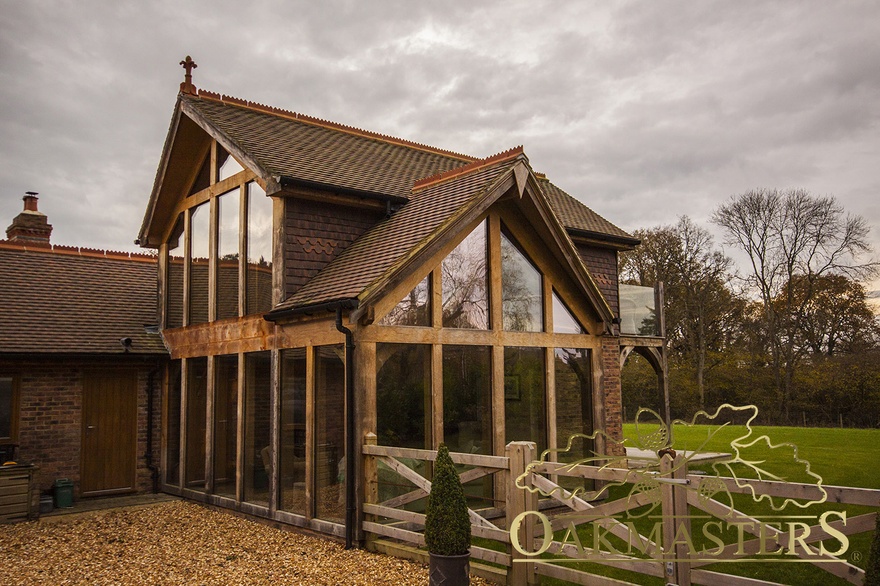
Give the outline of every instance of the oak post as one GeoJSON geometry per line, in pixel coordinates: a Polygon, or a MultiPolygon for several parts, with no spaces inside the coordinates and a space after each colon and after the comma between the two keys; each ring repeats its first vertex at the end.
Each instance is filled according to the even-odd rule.
{"type": "MultiPolygon", "coordinates": [[[[506,452],[509,462],[505,513],[508,530],[512,527],[514,520],[521,514],[527,511],[538,511],[537,495],[524,488],[517,487],[516,482],[519,477],[524,474],[529,464],[537,458],[537,448],[534,442],[515,441],[506,445],[506,452]]],[[[536,583],[535,567],[533,563],[521,561],[527,557],[516,550],[510,543],[507,547],[507,552],[511,557],[511,566],[508,573],[507,583],[516,586],[536,583]]],[[[521,524],[517,536],[511,535],[511,540],[516,540],[527,552],[532,548],[535,540],[534,520],[526,518],[521,524]]],[[[527,479],[523,482],[523,486],[531,486],[531,482],[527,479]]]]}
{"type": "MultiPolygon", "coordinates": [[[[363,461],[363,477],[364,499],[364,503],[374,504],[378,504],[378,477],[377,464],[374,456],[360,454],[363,461]]],[[[364,532],[364,545],[367,550],[375,551],[373,545],[376,539],[375,534],[368,532],[364,532]]],[[[364,445],[369,446],[373,446],[377,445],[377,437],[375,433],[368,432],[364,434],[364,445]]],[[[371,515],[367,515],[363,513],[364,506],[359,508],[363,517],[363,521],[376,522],[375,516],[371,515]]]]}

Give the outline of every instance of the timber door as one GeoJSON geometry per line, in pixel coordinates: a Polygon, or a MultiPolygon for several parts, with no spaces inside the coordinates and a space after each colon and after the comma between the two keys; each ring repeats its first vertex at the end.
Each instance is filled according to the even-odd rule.
{"type": "Polygon", "coordinates": [[[135,370],[109,370],[100,372],[85,372],[83,377],[81,494],[85,496],[95,496],[120,492],[129,492],[135,490],[137,427],[137,378],[135,370]]]}

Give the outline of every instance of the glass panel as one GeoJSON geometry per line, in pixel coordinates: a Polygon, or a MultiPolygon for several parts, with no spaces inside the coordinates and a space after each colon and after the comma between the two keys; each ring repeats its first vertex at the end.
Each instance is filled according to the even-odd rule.
{"type": "Polygon", "coordinates": [[[181,401],[182,381],[180,360],[175,360],[170,363],[168,371],[168,387],[166,437],[166,471],[165,482],[170,485],[178,485],[180,480],[180,447],[181,401]]]}
{"type": "Polygon", "coordinates": [[[191,255],[190,278],[190,297],[189,324],[195,324],[208,322],[209,240],[210,211],[207,203],[206,203],[192,209],[191,214],[191,255]]]}
{"type": "Polygon", "coordinates": [[[239,222],[240,210],[239,203],[241,190],[237,188],[218,197],[218,243],[217,304],[217,319],[221,319],[238,316],[238,302],[239,250],[239,241],[240,227],[239,222]]]}
{"type": "Polygon", "coordinates": [[[280,466],[279,480],[280,490],[279,508],[284,510],[306,516],[305,486],[306,432],[306,358],[305,348],[284,350],[281,353],[281,401],[280,466]]]}
{"type": "Polygon", "coordinates": [[[558,296],[554,289],[552,294],[553,312],[553,329],[554,333],[560,333],[583,334],[584,330],[558,296]]]}
{"type": "MultiPolygon", "coordinates": [[[[593,431],[592,414],[592,393],[590,351],[586,349],[564,348],[555,348],[555,388],[557,439],[557,448],[563,451],[574,434],[592,435],[593,431]]],[[[559,451],[558,461],[567,463],[580,460],[592,454],[593,441],[581,438],[573,441],[571,449],[567,452],[559,451]]],[[[570,490],[580,487],[586,488],[583,481],[576,479],[559,477],[563,485],[570,490]]]]}
{"type": "Polygon", "coordinates": [[[620,330],[621,334],[652,336],[658,335],[655,305],[655,295],[653,287],[646,287],[620,284],[619,289],[620,316],[621,320],[620,330]]]}
{"type": "Polygon", "coordinates": [[[187,359],[186,418],[186,463],[185,486],[194,490],[205,491],[206,426],[207,392],[207,357],[187,359]]]}
{"type": "Polygon", "coordinates": [[[271,418],[270,404],[271,392],[271,353],[267,351],[245,354],[245,397],[244,448],[243,501],[269,507],[269,479],[271,467],[271,453],[270,440],[271,418]]]}
{"type": "Polygon", "coordinates": [[[403,326],[431,326],[430,291],[429,278],[425,277],[406,297],[379,322],[380,325],[403,326]]]}
{"type": "Polygon", "coordinates": [[[487,329],[489,312],[488,286],[486,222],[483,222],[454,249],[441,263],[442,279],[443,327],[487,329]]]}
{"type": "Polygon", "coordinates": [[[344,523],[344,474],[345,470],[344,449],[344,391],[345,375],[342,345],[318,347],[315,350],[315,455],[316,517],[339,523],[344,523]]]}
{"type": "Polygon", "coordinates": [[[11,377],[2,377],[0,380],[0,438],[11,438],[12,434],[13,400],[13,382],[11,377]]]}
{"type": "Polygon", "coordinates": [[[236,498],[237,442],[238,366],[238,355],[229,355],[215,357],[214,434],[213,460],[214,464],[214,494],[236,498]]]}
{"type": "Polygon", "coordinates": [[[177,222],[168,241],[168,253],[167,276],[165,298],[167,306],[166,323],[165,328],[175,328],[183,326],[183,282],[184,252],[182,239],[184,226],[182,213],[178,218],[177,222]]]}
{"type": "Polygon", "coordinates": [[[273,223],[273,199],[266,196],[265,192],[256,182],[250,182],[248,186],[248,209],[247,272],[246,276],[247,284],[247,314],[269,311],[272,307],[272,269],[273,249],[272,245],[273,223]]]}
{"type": "Polygon", "coordinates": [[[547,447],[544,364],[544,349],[533,347],[505,347],[504,352],[505,435],[505,444],[514,441],[531,441],[536,443],[539,453],[547,447]]]}
{"type": "Polygon", "coordinates": [[[509,331],[543,331],[543,311],[541,274],[508,237],[502,233],[501,238],[502,298],[503,329],[509,331]]]}
{"type": "Polygon", "coordinates": [[[223,157],[222,163],[220,165],[218,171],[218,181],[221,181],[234,175],[244,170],[241,164],[232,156],[221,150],[221,157],[223,157]]]}

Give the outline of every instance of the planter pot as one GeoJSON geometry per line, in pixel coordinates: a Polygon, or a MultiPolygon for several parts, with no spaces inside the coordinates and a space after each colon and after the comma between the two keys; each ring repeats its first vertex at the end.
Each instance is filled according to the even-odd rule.
{"type": "Polygon", "coordinates": [[[430,578],[429,582],[430,586],[465,586],[469,585],[469,553],[453,556],[447,556],[430,553],[430,578]]]}

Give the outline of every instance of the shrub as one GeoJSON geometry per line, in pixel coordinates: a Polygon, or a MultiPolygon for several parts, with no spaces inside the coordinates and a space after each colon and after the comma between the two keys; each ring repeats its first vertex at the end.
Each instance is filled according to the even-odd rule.
{"type": "Polygon", "coordinates": [[[445,444],[441,444],[436,458],[433,483],[427,506],[425,529],[425,540],[429,551],[434,554],[451,556],[467,554],[470,546],[471,530],[466,499],[457,471],[445,444]]]}

